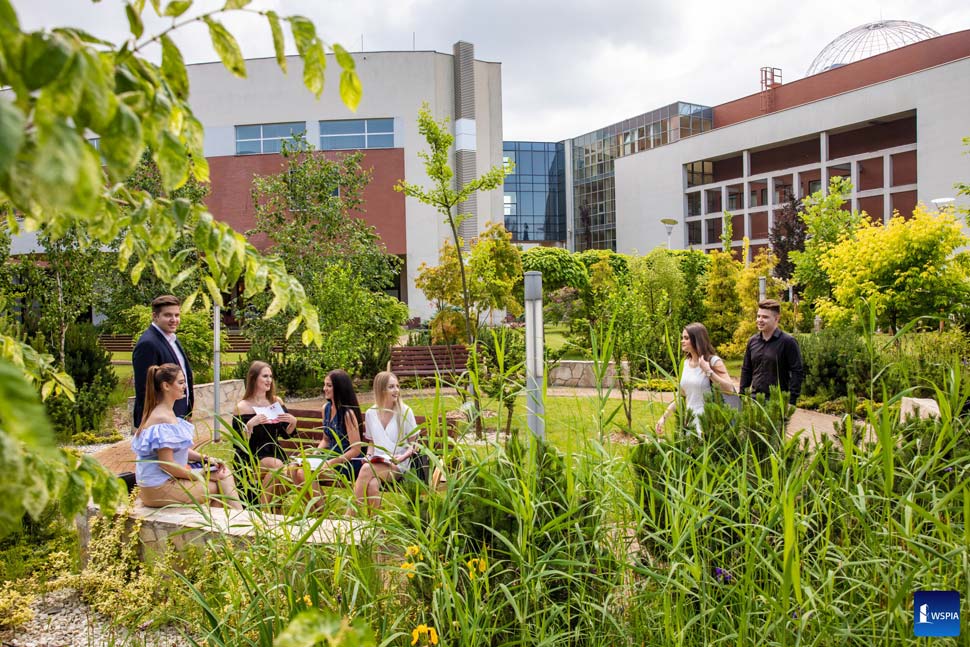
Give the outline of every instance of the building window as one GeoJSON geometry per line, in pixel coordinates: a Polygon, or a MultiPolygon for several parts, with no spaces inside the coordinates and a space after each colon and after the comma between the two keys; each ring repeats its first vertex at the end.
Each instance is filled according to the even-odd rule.
{"type": "Polygon", "coordinates": [[[821,190],[822,186],[821,180],[811,180],[809,183],[809,194],[813,194],[821,190]]]}
{"type": "Polygon", "coordinates": [[[688,245],[692,246],[694,245],[702,245],[702,222],[699,220],[695,221],[691,221],[687,223],[688,245]]]}
{"type": "Polygon", "coordinates": [[[701,195],[699,191],[687,194],[687,216],[696,216],[701,215],[701,195]]]}
{"type": "Polygon", "coordinates": [[[281,140],[306,134],[306,122],[289,122],[283,123],[236,126],[236,155],[268,153],[279,153],[281,140]]]}
{"type": "Polygon", "coordinates": [[[366,119],[323,121],[319,122],[320,130],[320,150],[326,150],[370,149],[394,148],[394,118],[381,118],[379,119],[366,119]]]}

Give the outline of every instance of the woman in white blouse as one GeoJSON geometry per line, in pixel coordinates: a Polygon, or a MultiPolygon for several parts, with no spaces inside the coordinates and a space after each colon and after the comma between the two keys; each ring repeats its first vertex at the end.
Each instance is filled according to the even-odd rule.
{"type": "MultiPolygon", "coordinates": [[[[698,436],[702,435],[700,424],[700,417],[704,410],[705,399],[710,395],[712,388],[716,387],[727,393],[735,393],[735,388],[722,359],[716,355],[707,330],[703,324],[695,322],[687,325],[682,332],[681,347],[686,356],[680,382],[680,390],[685,399],[686,408],[693,414],[693,422],[698,436]]],[[[676,407],[676,398],[667,408],[656,424],[656,433],[662,434],[667,418],[676,407]]]]}
{"type": "Polygon", "coordinates": [[[382,483],[400,478],[410,467],[410,459],[417,451],[412,438],[417,425],[412,409],[401,402],[398,379],[393,373],[385,371],[378,374],[374,380],[375,405],[366,411],[364,437],[369,445],[353,489],[358,502],[376,508],[380,506],[381,498],[380,492],[382,483]]]}

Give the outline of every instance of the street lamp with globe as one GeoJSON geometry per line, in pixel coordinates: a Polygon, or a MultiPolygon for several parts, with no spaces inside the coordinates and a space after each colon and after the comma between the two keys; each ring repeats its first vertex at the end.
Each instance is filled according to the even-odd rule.
{"type": "Polygon", "coordinates": [[[671,236],[674,226],[678,224],[678,220],[671,218],[663,218],[660,222],[666,227],[667,237],[667,246],[669,250],[671,247],[671,236]]]}

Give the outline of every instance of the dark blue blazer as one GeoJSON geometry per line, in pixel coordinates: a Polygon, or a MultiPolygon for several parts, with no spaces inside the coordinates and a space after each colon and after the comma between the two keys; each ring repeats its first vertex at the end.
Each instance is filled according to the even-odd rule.
{"type": "MultiPolygon", "coordinates": [[[[147,376],[148,369],[152,366],[168,363],[179,365],[179,361],[170,345],[161,332],[155,326],[151,325],[140,337],[133,350],[132,360],[135,388],[135,402],[133,416],[134,426],[137,428],[142,418],[145,399],[147,376]]],[[[180,417],[184,417],[191,413],[194,403],[193,375],[189,359],[183,348],[176,339],[176,345],[183,356],[185,363],[188,401],[184,398],[176,402],[174,406],[174,413],[180,417]]]]}

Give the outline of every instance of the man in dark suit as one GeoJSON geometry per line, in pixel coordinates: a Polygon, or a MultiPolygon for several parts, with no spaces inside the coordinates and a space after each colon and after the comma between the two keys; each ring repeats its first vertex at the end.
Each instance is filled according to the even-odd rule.
{"type": "Polygon", "coordinates": [[[136,392],[133,419],[135,429],[141,424],[143,412],[148,369],[152,366],[170,363],[178,365],[182,368],[187,384],[186,397],[174,403],[174,413],[180,417],[186,417],[192,412],[194,401],[192,369],[187,356],[176,338],[176,331],[180,322],[180,302],[177,297],[170,295],[162,295],[152,301],[152,323],[140,337],[133,350],[132,359],[135,387],[136,392]]]}

